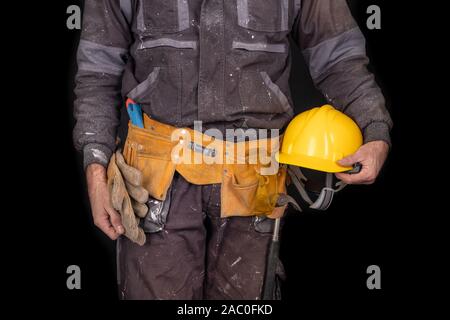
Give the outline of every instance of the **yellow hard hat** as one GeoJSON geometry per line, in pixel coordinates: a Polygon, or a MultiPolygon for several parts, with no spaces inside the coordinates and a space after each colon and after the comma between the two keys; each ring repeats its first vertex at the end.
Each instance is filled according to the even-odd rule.
{"type": "Polygon", "coordinates": [[[296,116],[289,124],[285,132],[280,153],[276,155],[277,162],[331,173],[347,171],[353,169],[350,167],[344,167],[339,165],[337,161],[356,152],[363,143],[361,131],[355,122],[348,116],[329,105],[325,105],[304,112],[296,116]]]}

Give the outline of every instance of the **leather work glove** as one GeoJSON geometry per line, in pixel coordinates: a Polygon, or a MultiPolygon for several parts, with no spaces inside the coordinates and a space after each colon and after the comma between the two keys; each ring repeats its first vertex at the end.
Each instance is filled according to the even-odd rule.
{"type": "Polygon", "coordinates": [[[124,235],[137,244],[142,245],[146,242],[145,232],[139,226],[140,219],[146,216],[148,209],[145,203],[148,201],[149,196],[148,192],[142,185],[142,173],[137,169],[127,165],[120,151],[117,151],[111,158],[108,168],[108,186],[110,194],[111,202],[112,207],[120,213],[122,221],[125,231],[124,235]]]}

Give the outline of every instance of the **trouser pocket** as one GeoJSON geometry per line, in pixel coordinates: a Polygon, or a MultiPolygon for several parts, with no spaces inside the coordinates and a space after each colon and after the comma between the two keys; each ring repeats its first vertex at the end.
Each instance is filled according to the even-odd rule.
{"type": "Polygon", "coordinates": [[[169,211],[171,203],[171,189],[169,189],[165,198],[165,200],[158,200],[154,198],[150,197],[146,204],[148,208],[148,212],[145,218],[141,222],[141,226],[145,233],[153,233],[158,232],[164,229],[169,211]]]}

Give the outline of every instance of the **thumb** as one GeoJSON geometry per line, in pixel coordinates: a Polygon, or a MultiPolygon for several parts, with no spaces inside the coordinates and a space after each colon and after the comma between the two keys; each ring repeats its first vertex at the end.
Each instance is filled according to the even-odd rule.
{"type": "Polygon", "coordinates": [[[356,153],[351,155],[350,155],[340,160],[338,160],[338,164],[345,167],[349,167],[358,162],[359,160],[356,153]]]}

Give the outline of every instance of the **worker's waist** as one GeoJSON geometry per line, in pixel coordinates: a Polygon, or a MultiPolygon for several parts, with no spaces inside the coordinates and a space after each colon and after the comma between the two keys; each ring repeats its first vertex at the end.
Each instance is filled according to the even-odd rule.
{"type": "Polygon", "coordinates": [[[220,132],[221,136],[221,140],[225,140],[229,142],[236,142],[249,141],[261,139],[276,138],[280,136],[283,131],[279,129],[260,128],[244,126],[242,125],[241,121],[237,121],[208,122],[196,121],[193,125],[187,126],[187,127],[199,132],[201,132],[207,135],[211,135],[210,132],[220,132]]]}
{"type": "Polygon", "coordinates": [[[233,216],[266,215],[271,216],[278,198],[279,194],[285,193],[285,182],[286,172],[285,167],[279,168],[274,156],[278,149],[280,137],[237,142],[233,142],[222,139],[220,131],[203,133],[189,128],[177,128],[154,120],[144,115],[144,129],[130,124],[124,150],[124,156],[127,163],[141,171],[143,179],[143,185],[152,197],[163,201],[167,194],[175,172],[177,172],[188,182],[196,185],[221,184],[221,217],[233,216]]]}
{"type": "MultiPolygon", "coordinates": [[[[141,153],[146,153],[146,150],[154,156],[158,156],[165,159],[178,160],[173,158],[174,155],[185,155],[184,151],[194,151],[191,155],[200,154],[204,157],[215,158],[221,156],[226,163],[242,163],[244,157],[247,163],[248,157],[253,157],[258,155],[268,155],[273,154],[278,151],[280,143],[280,136],[278,130],[256,129],[224,129],[209,128],[202,132],[189,128],[179,128],[165,124],[150,118],[144,114],[144,128],[139,128],[130,124],[128,134],[128,143],[134,144],[134,147],[141,153]]],[[[215,163],[221,162],[218,158],[215,163]]]]}

